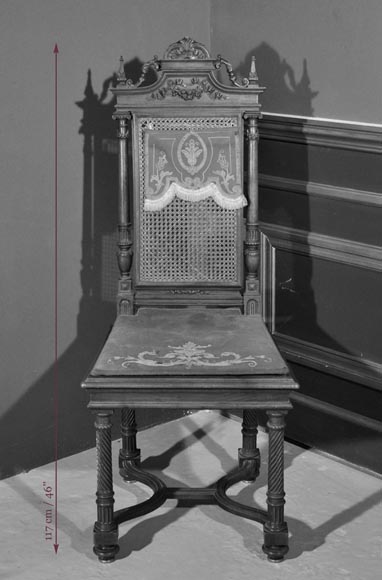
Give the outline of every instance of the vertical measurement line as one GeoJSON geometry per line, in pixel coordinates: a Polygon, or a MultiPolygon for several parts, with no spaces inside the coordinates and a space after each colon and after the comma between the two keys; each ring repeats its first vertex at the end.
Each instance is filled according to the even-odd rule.
{"type": "Polygon", "coordinates": [[[58,460],[58,390],[59,386],[58,365],[58,136],[57,118],[58,108],[58,55],[59,51],[56,43],[54,48],[55,62],[55,93],[54,130],[55,134],[54,155],[55,176],[54,195],[54,289],[54,358],[55,362],[54,385],[54,446],[55,468],[55,493],[54,495],[55,533],[54,548],[57,555],[58,548],[58,460]]]}
{"type": "MultiPolygon", "coordinates": [[[[94,266],[95,245],[94,241],[95,231],[95,137],[93,134],[90,139],[90,160],[91,158],[90,174],[91,184],[90,182],[91,198],[91,206],[90,210],[91,214],[90,235],[91,244],[90,255],[91,264],[94,266]]],[[[92,280],[92,289],[91,291],[93,296],[94,288],[94,280],[92,280]]]]}

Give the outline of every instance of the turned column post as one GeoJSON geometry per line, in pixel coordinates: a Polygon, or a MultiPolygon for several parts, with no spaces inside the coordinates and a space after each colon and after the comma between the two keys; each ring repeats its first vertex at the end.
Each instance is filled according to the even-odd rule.
{"type": "Polygon", "coordinates": [[[258,223],[258,145],[259,133],[257,123],[257,115],[247,113],[243,116],[247,121],[248,155],[248,179],[247,183],[248,193],[248,202],[246,226],[245,250],[244,251],[246,271],[246,275],[244,297],[244,314],[251,315],[261,313],[261,298],[258,272],[260,259],[260,235],[258,223]]]}
{"type": "Polygon", "coordinates": [[[120,273],[120,277],[118,285],[117,310],[119,314],[132,314],[134,309],[134,295],[132,286],[131,271],[133,252],[132,248],[133,244],[131,237],[131,221],[129,213],[127,155],[127,142],[129,134],[129,128],[128,123],[131,117],[129,113],[122,115],[116,115],[112,118],[118,119],[119,123],[118,137],[119,141],[119,186],[118,209],[118,246],[117,257],[120,273]]]}
{"type": "MultiPolygon", "coordinates": [[[[117,309],[119,314],[134,314],[134,294],[132,285],[131,270],[133,254],[131,232],[131,224],[128,191],[127,148],[129,133],[129,128],[128,124],[131,118],[131,113],[121,115],[115,115],[119,122],[118,136],[119,140],[119,188],[118,211],[118,231],[119,235],[117,256],[120,273],[118,288],[117,309]]],[[[128,481],[129,477],[126,470],[128,460],[135,460],[135,463],[139,462],[140,452],[136,445],[136,434],[135,411],[131,409],[122,409],[121,414],[122,447],[120,451],[119,460],[120,472],[124,479],[128,481]]]]}

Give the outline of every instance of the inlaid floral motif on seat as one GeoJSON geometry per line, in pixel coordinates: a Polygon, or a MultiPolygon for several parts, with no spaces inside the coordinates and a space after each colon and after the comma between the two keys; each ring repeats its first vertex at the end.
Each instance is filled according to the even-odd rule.
{"type": "Polygon", "coordinates": [[[212,345],[198,345],[190,341],[180,346],[167,346],[171,350],[163,355],[159,355],[155,350],[151,351],[144,351],[135,356],[130,355],[126,356],[114,356],[108,360],[109,365],[119,360],[122,367],[126,368],[132,364],[136,364],[148,366],[162,366],[166,367],[183,366],[188,369],[194,366],[199,366],[222,367],[239,364],[246,364],[251,367],[256,367],[258,363],[256,359],[260,359],[264,363],[271,363],[273,360],[265,355],[256,355],[242,356],[233,352],[222,352],[219,356],[207,351],[212,345]]]}

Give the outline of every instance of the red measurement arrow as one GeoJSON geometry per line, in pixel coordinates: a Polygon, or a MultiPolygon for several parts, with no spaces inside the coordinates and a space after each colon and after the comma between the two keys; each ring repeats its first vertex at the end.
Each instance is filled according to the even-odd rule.
{"type": "Polygon", "coordinates": [[[57,81],[58,75],[58,54],[59,52],[57,44],[55,44],[54,51],[55,88],[54,133],[55,144],[54,145],[54,170],[55,174],[54,189],[54,270],[54,342],[55,359],[54,386],[54,444],[55,466],[55,491],[54,496],[55,504],[54,508],[55,514],[55,533],[54,548],[56,555],[59,547],[58,540],[58,512],[57,508],[58,504],[58,390],[59,386],[58,367],[58,174],[57,121],[58,99],[58,85],[57,81]]]}

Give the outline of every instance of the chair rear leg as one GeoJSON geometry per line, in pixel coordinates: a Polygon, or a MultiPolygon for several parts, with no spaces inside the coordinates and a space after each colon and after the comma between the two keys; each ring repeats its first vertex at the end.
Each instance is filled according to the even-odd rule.
{"type": "Polygon", "coordinates": [[[248,476],[245,481],[252,482],[258,477],[260,469],[260,452],[257,446],[257,442],[258,424],[256,411],[252,410],[243,410],[242,433],[242,448],[239,448],[238,452],[239,464],[240,467],[245,466],[248,471],[248,476]]]}
{"type": "Polygon", "coordinates": [[[122,445],[119,455],[119,466],[120,474],[125,481],[134,481],[128,474],[128,463],[139,466],[140,462],[140,449],[137,448],[137,443],[136,439],[137,429],[135,411],[134,409],[124,408],[121,412],[121,423],[122,445]]]}

